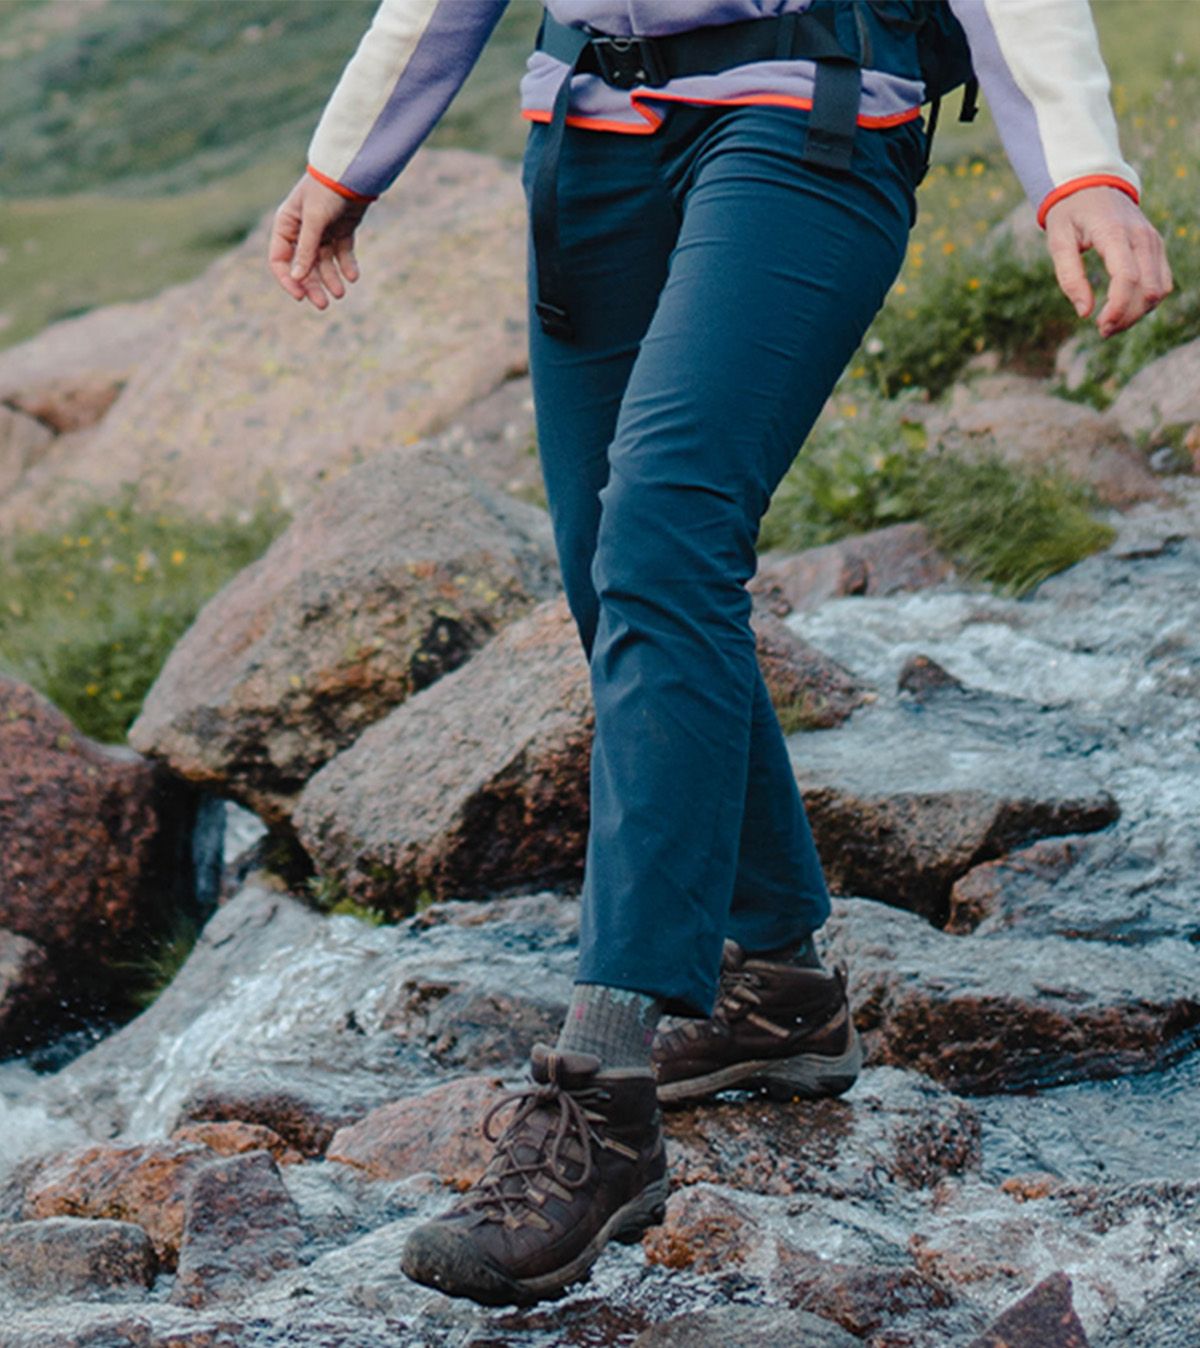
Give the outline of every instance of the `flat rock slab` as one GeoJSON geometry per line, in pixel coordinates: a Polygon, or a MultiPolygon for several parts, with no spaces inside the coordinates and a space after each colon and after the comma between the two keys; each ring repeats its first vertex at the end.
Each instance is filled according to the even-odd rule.
{"type": "Polygon", "coordinates": [[[36,1171],[25,1193],[23,1214],[28,1220],[61,1216],[109,1219],[124,1223],[133,1223],[147,1232],[159,1262],[167,1269],[176,1266],[188,1191],[196,1174],[214,1158],[208,1147],[185,1143],[158,1142],[99,1145],[72,1149],[46,1159],[36,1171]]]}
{"type": "Polygon", "coordinates": [[[132,746],[169,764],[173,772],[243,802],[271,824],[287,821],[293,799],[315,771],[375,720],[464,661],[500,628],[561,588],[548,519],[540,509],[505,496],[431,449],[419,446],[380,453],[325,488],[259,558],[209,600],[166,661],[128,734],[132,746]]]}
{"type": "Polygon", "coordinates": [[[856,1348],[862,1341],[828,1321],[803,1311],[786,1311],[762,1307],[731,1307],[687,1313],[646,1330],[634,1340],[634,1348],[727,1348],[731,1344],[755,1344],[759,1348],[856,1348]]]}
{"type": "Polygon", "coordinates": [[[176,1280],[170,1298],[176,1303],[198,1308],[235,1299],[245,1291],[298,1264],[304,1238],[298,1212],[282,1182],[273,1158],[263,1150],[211,1162],[198,1172],[190,1188],[176,1280]]]}
{"type": "Polygon", "coordinates": [[[0,1289],[19,1294],[24,1302],[70,1299],[136,1300],[154,1281],[158,1263],[150,1236],[142,1227],[129,1222],[59,1217],[0,1225],[0,1289]]]}
{"type": "Polygon", "coordinates": [[[938,931],[919,918],[867,899],[835,900],[833,915],[823,931],[826,957],[848,965],[851,1003],[869,1061],[914,1067],[962,1094],[1016,1091],[1157,1069],[1191,1052],[1200,1037],[1200,999],[1196,947],[1182,941],[1160,941],[1144,948],[1125,950],[1061,938],[959,937],[938,931]]]}
{"type": "Polygon", "coordinates": [[[504,1086],[499,1078],[475,1076],[449,1082],[416,1096],[386,1104],[335,1135],[326,1152],[326,1160],[356,1167],[375,1179],[402,1179],[417,1173],[432,1172],[444,1183],[464,1191],[479,1178],[494,1150],[481,1131],[482,1116],[503,1094],[504,1086]]]}
{"type": "Polygon", "coordinates": [[[665,1112],[671,1179],[676,1186],[710,1183],[759,1194],[813,1193],[837,1197],[872,1195],[883,1180],[905,1189],[919,1189],[978,1164],[979,1126],[971,1107],[920,1076],[885,1067],[867,1069],[844,1098],[778,1103],[754,1098],[665,1112]]]}
{"type": "Polygon", "coordinates": [[[0,508],[0,529],[42,525],[60,518],[81,494],[110,493],[122,482],[137,482],[140,502],[149,510],[164,504],[206,517],[244,508],[262,496],[294,511],[336,475],[378,451],[431,433],[526,364],[525,213],[518,172],[513,166],[467,151],[422,149],[405,171],[403,186],[375,204],[358,233],[364,276],[334,313],[297,308],[264,269],[271,216],[178,296],[153,353],[143,361],[101,423],[83,438],[63,437],[46,451],[0,508]]]}
{"type": "Polygon", "coordinates": [[[1039,837],[1101,829],[1118,818],[1119,805],[1065,746],[1030,723],[1030,715],[997,699],[941,696],[931,709],[919,701],[865,707],[842,727],[791,739],[790,747],[797,778],[829,882],[838,893],[867,895],[944,922],[953,883],[970,869],[1039,837]]]}

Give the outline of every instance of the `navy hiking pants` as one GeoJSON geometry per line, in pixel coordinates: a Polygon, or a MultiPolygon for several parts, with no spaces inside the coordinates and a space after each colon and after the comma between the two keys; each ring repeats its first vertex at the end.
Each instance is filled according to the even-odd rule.
{"type": "MultiPolygon", "coordinates": [[[[780,728],[757,664],[748,590],[761,516],[899,270],[914,214],[913,195],[924,147],[920,122],[857,133],[852,171],[838,174],[802,163],[807,113],[789,107],[673,107],[658,133],[640,136],[568,127],[559,165],[560,244],[575,332],[572,342],[545,335],[530,310],[531,363],[540,458],[567,597],[589,660],[595,720],[577,979],[656,994],[676,1014],[711,1014],[726,935],[750,951],[768,950],[817,929],[830,913],[828,893],[780,728]]],[[[529,193],[547,128],[532,125],[523,168],[529,193]]],[[[530,295],[537,294],[531,247],[530,295]]]]}

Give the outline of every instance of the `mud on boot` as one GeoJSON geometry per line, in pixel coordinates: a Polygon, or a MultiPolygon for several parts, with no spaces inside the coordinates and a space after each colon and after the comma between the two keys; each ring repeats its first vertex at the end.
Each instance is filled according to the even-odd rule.
{"type": "Polygon", "coordinates": [[[497,1147],[482,1177],[442,1215],[414,1229],[402,1253],[402,1269],[410,1278],[452,1296],[466,1297],[487,1305],[526,1304],[559,1296],[573,1283],[584,1279],[609,1240],[630,1243],[663,1219],[667,1193],[666,1158],[654,1074],[642,1068],[600,1070],[600,1059],[591,1054],[564,1052],[539,1044],[532,1049],[530,1083],[501,1097],[483,1118],[483,1132],[497,1147]],[[514,1112],[497,1138],[492,1126],[498,1115],[511,1106],[514,1112]]]}

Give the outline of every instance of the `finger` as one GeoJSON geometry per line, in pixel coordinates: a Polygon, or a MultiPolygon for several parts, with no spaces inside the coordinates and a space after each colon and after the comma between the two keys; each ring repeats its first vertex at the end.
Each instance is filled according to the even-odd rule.
{"type": "Polygon", "coordinates": [[[323,218],[318,218],[318,212],[311,207],[305,213],[302,219],[290,273],[294,280],[303,282],[312,270],[316,263],[326,222],[323,218]]]}
{"type": "Polygon", "coordinates": [[[1140,278],[1144,306],[1143,313],[1150,311],[1164,298],[1167,292],[1162,263],[1166,260],[1161,256],[1160,241],[1156,232],[1149,229],[1140,229],[1133,235],[1132,246],[1140,278]]]}
{"type": "Polygon", "coordinates": [[[319,252],[317,264],[317,272],[325,288],[333,298],[342,299],[346,292],[345,285],[333,259],[333,251],[331,247],[325,245],[319,252]]]}
{"type": "Polygon", "coordinates": [[[303,290],[304,296],[317,310],[324,310],[329,306],[330,300],[321,281],[319,271],[314,267],[300,284],[303,290]]]}
{"type": "Polygon", "coordinates": [[[1103,336],[1108,336],[1129,326],[1144,309],[1139,308],[1142,302],[1141,278],[1136,258],[1124,230],[1105,233],[1096,239],[1095,244],[1110,278],[1106,299],[1097,320],[1098,328],[1103,336]]]}
{"type": "Polygon", "coordinates": [[[360,273],[354,251],[354,239],[352,234],[335,240],[333,247],[334,256],[341,273],[347,282],[352,283],[358,280],[360,273]]]}
{"type": "Polygon", "coordinates": [[[290,274],[295,247],[295,242],[299,232],[299,222],[295,217],[282,209],[277,213],[268,245],[268,267],[284,290],[298,300],[302,300],[304,296],[303,287],[291,278],[290,274]]]}
{"type": "Polygon", "coordinates": [[[1075,308],[1080,317],[1086,317],[1091,313],[1094,303],[1094,296],[1087,278],[1079,246],[1073,228],[1055,228],[1050,225],[1047,242],[1060,288],[1075,308]]]}

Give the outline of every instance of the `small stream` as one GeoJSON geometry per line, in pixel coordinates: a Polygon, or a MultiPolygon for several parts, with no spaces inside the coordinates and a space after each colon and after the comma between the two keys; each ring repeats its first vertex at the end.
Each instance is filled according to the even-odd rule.
{"type": "MultiPolygon", "coordinates": [[[[444,1207],[444,1193],[427,1175],[371,1183],[348,1167],[315,1160],[281,1170],[311,1240],[303,1267],[277,1276],[242,1307],[236,1348],[371,1348],[375,1343],[483,1347],[624,1344],[674,1314],[716,1305],[787,1303],[784,1248],[876,1268],[909,1268],[915,1253],[954,1292],[952,1309],[906,1309],[888,1348],[949,1348],[966,1341],[1042,1276],[1061,1268],[1073,1277],[1076,1307],[1096,1348],[1134,1342],[1111,1316],[1151,1304],[1200,1267],[1200,1051],[1161,1071],[964,1101],[978,1121],[978,1162],[919,1189],[890,1180],[850,1187],[839,1201],[824,1194],[723,1191],[749,1215],[747,1258],[705,1274],[649,1262],[641,1246],[608,1249],[589,1283],[552,1307],[491,1312],[416,1289],[398,1273],[398,1252],[410,1226],[444,1207]]],[[[90,1140],[164,1139],[199,1083],[230,1088],[259,1076],[364,1111],[504,1058],[513,1027],[487,1012],[487,997],[551,1025],[567,999],[576,953],[576,899],[543,890],[483,904],[448,904],[392,927],[371,928],[349,917],[331,918],[268,891],[217,910],[188,965],[150,1011],[91,1047],[84,1037],[62,1047],[57,1071],[39,1072],[24,1058],[0,1062],[0,1197],[21,1161],[90,1140]]],[[[1200,837],[1195,830],[1200,778],[1200,483],[1188,483],[1177,510],[1130,512],[1117,545],[1016,602],[957,585],[922,594],[836,600],[789,620],[797,631],[883,692],[871,715],[886,716],[903,660],[921,652],[988,697],[981,722],[1011,701],[1018,730],[1032,714],[1119,799],[1123,811],[1096,854],[1108,887],[1064,889],[1056,906],[1026,915],[1036,932],[1058,932],[1111,949],[1192,946],[1200,969],[1200,837]]],[[[193,1324],[187,1311],[165,1304],[166,1280],[141,1303],[102,1311],[73,1305],[28,1312],[30,1326],[61,1327],[64,1336],[120,1314],[149,1316],[161,1330],[193,1324]]],[[[234,805],[206,816],[199,860],[233,862],[263,831],[255,817],[234,805]]],[[[844,1108],[876,1091],[885,1104],[905,1073],[870,1067],[844,1108]]],[[[1198,1348],[1200,1336],[1166,1318],[1155,1348],[1198,1348]]],[[[971,935],[985,963],[989,934],[971,935]]],[[[967,749],[955,771],[972,771],[967,749]]]]}

